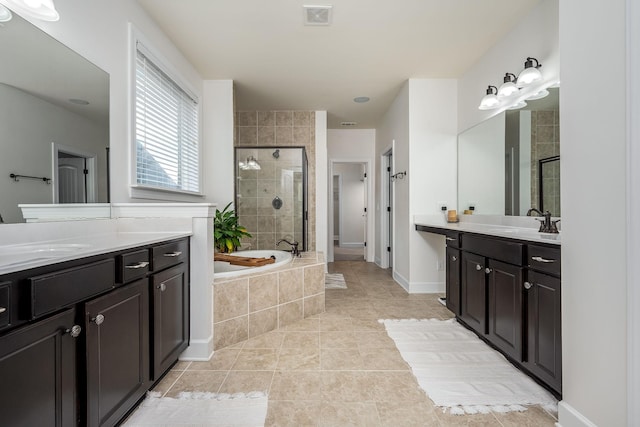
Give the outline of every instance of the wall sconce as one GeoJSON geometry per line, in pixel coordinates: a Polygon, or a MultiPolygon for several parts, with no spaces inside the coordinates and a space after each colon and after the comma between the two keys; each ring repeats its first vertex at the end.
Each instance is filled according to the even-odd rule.
{"type": "Polygon", "coordinates": [[[497,96],[498,90],[495,86],[489,85],[486,91],[486,95],[482,99],[480,104],[478,108],[481,110],[487,110],[496,108],[499,106],[500,102],[497,96]]]}
{"type": "Polygon", "coordinates": [[[406,170],[402,172],[399,172],[390,176],[392,182],[398,179],[404,179],[404,178],[407,174],[406,170]]]}
{"type": "Polygon", "coordinates": [[[504,98],[509,97],[517,93],[519,90],[515,83],[516,79],[515,75],[511,73],[506,73],[504,78],[503,83],[498,89],[498,98],[504,98]]]}
{"type": "Polygon", "coordinates": [[[517,86],[520,88],[525,87],[533,83],[542,79],[542,75],[539,69],[541,65],[537,59],[532,57],[527,57],[527,58],[524,64],[524,70],[520,72],[517,78],[517,86]],[[533,61],[535,61],[535,67],[533,62],[533,61]]]}
{"type": "Polygon", "coordinates": [[[59,20],[59,15],[54,6],[53,0],[6,0],[9,5],[17,12],[27,17],[51,22],[59,20]]]}
{"type": "Polygon", "coordinates": [[[0,5],[0,23],[7,22],[11,20],[12,18],[12,14],[10,10],[1,4],[0,5]]]}

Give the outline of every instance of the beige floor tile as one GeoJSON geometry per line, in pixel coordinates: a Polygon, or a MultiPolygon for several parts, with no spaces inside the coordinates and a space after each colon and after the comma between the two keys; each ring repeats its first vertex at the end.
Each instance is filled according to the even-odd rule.
{"type": "Polygon", "coordinates": [[[387,349],[383,348],[377,349],[359,349],[364,366],[364,369],[369,370],[405,370],[409,371],[410,369],[409,365],[405,362],[400,353],[396,348],[387,349]]]}
{"type": "Polygon", "coordinates": [[[317,401],[304,401],[300,400],[290,401],[279,401],[270,399],[268,407],[268,411],[265,423],[265,427],[314,427],[319,424],[321,409],[321,402],[317,401]]]}
{"type": "Polygon", "coordinates": [[[364,364],[361,356],[357,348],[342,349],[328,348],[322,348],[320,351],[320,370],[364,370],[364,364]]]}
{"type": "Polygon", "coordinates": [[[251,349],[244,348],[240,352],[231,370],[243,371],[254,370],[258,371],[271,370],[275,370],[278,362],[278,350],[274,349],[251,349]]]}
{"type": "MultiPolygon", "coordinates": [[[[395,343],[384,330],[371,332],[369,331],[362,331],[354,332],[355,338],[359,349],[396,349],[395,343]]],[[[381,325],[383,328],[385,327],[381,325]]]]}
{"type": "Polygon", "coordinates": [[[243,349],[278,349],[281,347],[284,337],[285,333],[280,331],[272,331],[245,341],[243,349]]]}
{"type": "Polygon", "coordinates": [[[380,323],[376,320],[368,319],[364,319],[353,317],[352,320],[353,329],[355,332],[362,331],[367,332],[376,331],[380,331],[386,333],[384,325],[380,323]]]}
{"type": "Polygon", "coordinates": [[[523,412],[511,412],[503,414],[497,413],[493,414],[504,427],[553,427],[556,421],[553,417],[541,408],[537,406],[532,406],[523,412]]]}
{"type": "Polygon", "coordinates": [[[320,341],[320,336],[318,332],[290,331],[285,334],[282,345],[282,348],[307,348],[318,349],[320,341]]]}
{"type": "Polygon", "coordinates": [[[321,389],[321,375],[320,371],[275,371],[269,395],[269,399],[276,400],[311,400],[320,401],[322,396],[321,389]]]}
{"type": "Polygon", "coordinates": [[[372,397],[377,401],[412,402],[423,401],[427,398],[425,393],[419,386],[413,374],[409,371],[393,372],[366,372],[367,387],[371,389],[372,397]]]}
{"type": "Polygon", "coordinates": [[[355,334],[349,331],[320,331],[320,348],[356,348],[358,347],[355,334]]]}
{"type": "Polygon", "coordinates": [[[321,372],[322,388],[322,400],[327,401],[352,402],[372,401],[373,397],[371,393],[370,383],[368,379],[367,373],[349,371],[345,372],[327,371],[321,372]]]}
{"type": "Polygon", "coordinates": [[[319,331],[319,318],[315,317],[307,318],[298,321],[292,324],[286,326],[279,329],[281,331],[319,331]]]}
{"type": "Polygon", "coordinates": [[[440,427],[440,423],[433,406],[426,402],[415,402],[408,404],[405,402],[376,402],[378,412],[382,426],[387,427],[395,427],[399,426],[408,427],[440,427]]]}
{"type": "Polygon", "coordinates": [[[277,370],[287,370],[291,371],[308,370],[320,370],[320,350],[317,348],[281,348],[277,365],[277,370]]]}
{"type": "Polygon", "coordinates": [[[173,365],[171,369],[171,370],[178,371],[182,371],[187,370],[191,362],[185,361],[179,361],[173,365]]]}
{"type": "Polygon", "coordinates": [[[268,394],[273,376],[273,371],[229,371],[228,375],[220,387],[219,392],[222,393],[237,393],[242,392],[246,393],[254,391],[260,391],[268,394]]]}
{"type": "Polygon", "coordinates": [[[164,395],[185,371],[169,371],[162,379],[162,380],[153,387],[152,391],[160,393],[164,395]]]}
{"type": "Polygon", "coordinates": [[[239,349],[226,348],[215,351],[213,356],[209,361],[197,362],[192,362],[188,369],[189,370],[230,370],[235,362],[241,350],[239,349]]]}
{"type": "Polygon", "coordinates": [[[493,414],[460,415],[452,415],[448,413],[442,413],[441,410],[436,409],[436,415],[443,427],[465,427],[469,426],[478,427],[503,427],[493,414]]]}
{"type": "Polygon", "coordinates": [[[346,427],[355,426],[359,427],[364,426],[380,426],[380,420],[377,413],[375,403],[371,402],[323,402],[321,409],[320,422],[318,425],[324,427],[346,427]]]}
{"type": "Polygon", "coordinates": [[[320,318],[320,331],[352,331],[353,329],[352,320],[351,316],[333,315],[328,315],[320,318]]]}
{"type": "Polygon", "coordinates": [[[166,396],[171,397],[175,397],[181,392],[207,392],[216,393],[227,376],[228,371],[185,371],[183,374],[167,392],[166,396]]]}

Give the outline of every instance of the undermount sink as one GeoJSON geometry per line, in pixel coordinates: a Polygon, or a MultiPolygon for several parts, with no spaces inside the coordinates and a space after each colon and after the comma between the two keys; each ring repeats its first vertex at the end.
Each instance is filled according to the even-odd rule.
{"type": "Polygon", "coordinates": [[[43,260],[61,257],[80,251],[92,246],[88,244],[72,243],[43,243],[41,244],[11,245],[0,247],[0,266],[12,266],[31,263],[43,260]]]}
{"type": "Polygon", "coordinates": [[[514,234],[518,234],[522,232],[529,232],[527,231],[529,230],[525,231],[515,228],[497,228],[495,229],[489,229],[488,232],[493,233],[501,233],[514,234]]]}

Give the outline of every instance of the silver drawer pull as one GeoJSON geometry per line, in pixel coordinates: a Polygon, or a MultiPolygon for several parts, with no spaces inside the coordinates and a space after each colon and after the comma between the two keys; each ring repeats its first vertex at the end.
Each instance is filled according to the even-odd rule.
{"type": "Polygon", "coordinates": [[[0,307],[0,314],[6,312],[7,309],[4,307],[0,307]]]}
{"type": "Polygon", "coordinates": [[[455,238],[447,237],[446,236],[446,241],[453,241],[457,240],[455,238]]]}
{"type": "Polygon", "coordinates": [[[174,251],[176,252],[166,253],[162,256],[169,257],[177,257],[181,255],[183,253],[180,251],[174,251]]]}
{"type": "Polygon", "coordinates": [[[73,325],[70,329],[65,330],[65,333],[68,333],[72,336],[70,337],[76,338],[80,335],[82,330],[81,326],[77,325],[73,325]]]}
{"type": "Polygon", "coordinates": [[[139,262],[136,264],[126,265],[125,268],[128,269],[138,269],[147,267],[149,264],[149,262],[139,262]]]}
{"type": "Polygon", "coordinates": [[[96,325],[100,325],[104,322],[105,318],[104,315],[100,314],[99,313],[96,317],[91,319],[91,321],[95,323],[96,325]]]}
{"type": "Polygon", "coordinates": [[[539,256],[535,256],[531,258],[531,259],[538,262],[547,263],[553,263],[557,261],[554,259],[546,259],[539,256]]]}
{"type": "Polygon", "coordinates": [[[482,271],[482,267],[478,264],[477,266],[476,264],[476,270],[480,271],[481,269],[482,271]]]}
{"type": "Polygon", "coordinates": [[[524,282],[524,288],[527,290],[531,289],[533,285],[532,283],[528,282],[524,282]]]}

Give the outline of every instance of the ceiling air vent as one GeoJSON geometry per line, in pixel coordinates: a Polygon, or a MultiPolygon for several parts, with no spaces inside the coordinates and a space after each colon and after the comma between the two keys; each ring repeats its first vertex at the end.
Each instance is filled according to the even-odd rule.
{"type": "Polygon", "coordinates": [[[357,122],[353,122],[343,121],[342,123],[341,121],[341,126],[349,127],[356,126],[357,124],[357,122]]]}
{"type": "Polygon", "coordinates": [[[331,19],[332,5],[303,5],[304,13],[304,21],[305,25],[316,26],[327,26],[331,24],[331,19]]]}

